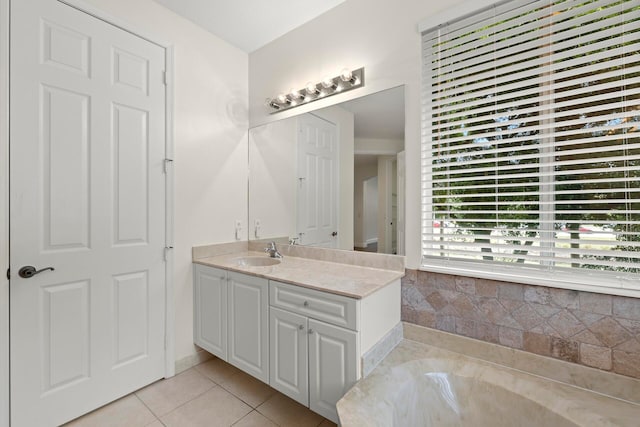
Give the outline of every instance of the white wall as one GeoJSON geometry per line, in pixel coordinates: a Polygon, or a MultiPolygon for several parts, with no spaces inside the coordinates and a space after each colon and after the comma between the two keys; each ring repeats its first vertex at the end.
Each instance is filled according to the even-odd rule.
{"type": "Polygon", "coordinates": [[[291,118],[255,128],[249,130],[249,159],[250,163],[249,190],[249,239],[258,239],[296,236],[297,200],[297,146],[298,136],[297,118],[291,118]],[[254,223],[257,218],[261,223],[260,234],[255,237],[254,228],[254,223]]]}
{"type": "Polygon", "coordinates": [[[262,102],[267,97],[272,97],[291,88],[303,88],[307,81],[319,81],[326,75],[337,75],[343,67],[355,68],[365,66],[365,87],[278,114],[295,114],[405,84],[406,121],[405,132],[407,160],[406,211],[407,268],[418,268],[420,258],[420,89],[421,61],[420,36],[417,30],[418,22],[430,16],[449,10],[467,13],[480,6],[470,0],[450,0],[446,2],[435,0],[411,0],[387,1],[349,0],[344,3],[249,55],[250,119],[251,127],[272,120],[262,102]],[[468,8],[460,9],[460,4],[467,4],[468,8]]]}
{"type": "MultiPolygon", "coordinates": [[[[198,245],[233,241],[235,237],[234,220],[241,220],[245,225],[247,216],[247,141],[248,55],[151,0],[86,0],[114,17],[130,22],[133,27],[147,34],[155,34],[174,45],[175,61],[175,105],[174,109],[175,173],[174,289],[175,297],[175,355],[177,361],[196,352],[192,336],[192,279],[191,248],[198,245]]],[[[246,226],[242,238],[247,239],[246,226]]]]}

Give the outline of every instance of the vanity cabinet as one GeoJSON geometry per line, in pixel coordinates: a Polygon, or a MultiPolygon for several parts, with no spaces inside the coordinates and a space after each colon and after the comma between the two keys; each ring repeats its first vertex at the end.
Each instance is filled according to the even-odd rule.
{"type": "Polygon", "coordinates": [[[194,343],[223,360],[227,361],[227,271],[221,269],[194,264],[194,343]]]}
{"type": "Polygon", "coordinates": [[[356,299],[327,293],[270,280],[270,317],[271,335],[270,358],[271,362],[270,385],[279,391],[327,418],[337,422],[336,403],[359,378],[359,343],[357,330],[359,306],[356,299]]]}
{"type": "MultiPolygon", "coordinates": [[[[199,346],[269,385],[328,419],[338,423],[336,403],[362,375],[362,370],[369,369],[373,360],[380,351],[375,348],[400,321],[400,279],[396,280],[360,298],[356,298],[249,274],[245,274],[196,263],[194,267],[194,342],[199,346]]],[[[288,261],[295,266],[295,260],[288,261]]]]}
{"type": "Polygon", "coordinates": [[[297,314],[271,307],[270,316],[271,341],[270,346],[270,386],[304,405],[309,407],[308,370],[308,318],[297,314]]]}
{"type": "Polygon", "coordinates": [[[269,312],[268,297],[269,289],[268,280],[235,272],[228,272],[227,286],[228,320],[228,362],[266,383],[269,383],[269,312]]]}
{"type": "Polygon", "coordinates": [[[257,277],[196,264],[194,268],[194,342],[200,347],[266,383],[269,383],[269,327],[268,280],[257,277]]]}
{"type": "Polygon", "coordinates": [[[337,423],[338,419],[336,405],[338,401],[356,382],[359,378],[359,365],[360,361],[358,349],[357,332],[309,319],[309,405],[310,409],[337,423]]]}

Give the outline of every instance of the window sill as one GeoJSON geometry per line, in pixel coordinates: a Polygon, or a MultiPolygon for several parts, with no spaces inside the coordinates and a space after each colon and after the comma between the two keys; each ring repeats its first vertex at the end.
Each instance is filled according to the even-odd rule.
{"type": "Polygon", "coordinates": [[[433,260],[423,260],[419,270],[424,271],[493,280],[522,284],[541,286],[579,291],[630,297],[640,298],[640,278],[637,280],[618,278],[619,285],[613,284],[602,285],[595,282],[601,278],[594,276],[586,276],[583,282],[575,282],[575,274],[560,274],[541,271],[529,272],[530,274],[516,273],[492,266],[492,271],[485,270],[480,268],[472,268],[468,265],[447,261],[448,265],[433,264],[433,260]],[[593,283],[586,283],[588,280],[593,283]]]}

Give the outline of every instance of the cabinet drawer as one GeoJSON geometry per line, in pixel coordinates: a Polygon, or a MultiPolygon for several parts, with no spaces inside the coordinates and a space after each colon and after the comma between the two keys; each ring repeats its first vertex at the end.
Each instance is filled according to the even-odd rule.
{"type": "Polygon", "coordinates": [[[275,281],[270,281],[270,305],[284,309],[335,325],[344,327],[355,331],[359,330],[359,314],[358,316],[359,305],[356,299],[328,293],[275,281]]]}

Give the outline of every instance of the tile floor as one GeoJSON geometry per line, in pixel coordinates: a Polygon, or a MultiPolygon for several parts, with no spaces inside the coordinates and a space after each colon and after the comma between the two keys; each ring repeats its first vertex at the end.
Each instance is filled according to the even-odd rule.
{"type": "Polygon", "coordinates": [[[214,358],[166,380],[161,380],[71,422],[66,425],[72,427],[160,427],[164,426],[195,427],[233,426],[240,427],[272,427],[276,426],[309,427],[329,427],[335,424],[278,392],[267,385],[219,359],[214,358]]]}

